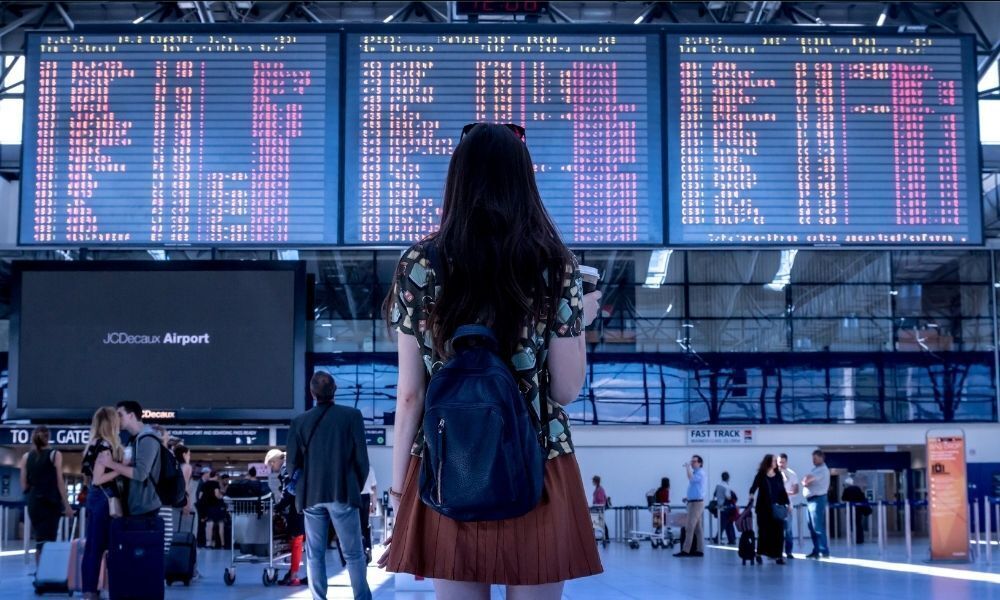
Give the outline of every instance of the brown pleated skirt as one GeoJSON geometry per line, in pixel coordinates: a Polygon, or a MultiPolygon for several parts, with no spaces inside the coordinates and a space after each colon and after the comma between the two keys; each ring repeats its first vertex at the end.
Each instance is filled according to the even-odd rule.
{"type": "Polygon", "coordinates": [[[593,531],[583,484],[576,458],[571,453],[546,462],[543,497],[539,505],[525,516],[499,521],[461,522],[450,519],[427,507],[419,498],[420,458],[412,458],[408,469],[389,551],[388,570],[429,578],[506,585],[540,585],[599,574],[603,571],[593,531]]]}

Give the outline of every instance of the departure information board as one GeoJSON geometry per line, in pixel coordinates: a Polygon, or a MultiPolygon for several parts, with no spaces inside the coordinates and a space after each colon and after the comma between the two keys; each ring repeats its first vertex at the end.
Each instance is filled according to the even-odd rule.
{"type": "Polygon", "coordinates": [[[669,33],[666,37],[669,152],[669,241],[677,245],[950,245],[982,243],[977,110],[974,82],[975,59],[969,38],[823,33],[808,35],[750,33],[689,35],[669,33]]]}
{"type": "Polygon", "coordinates": [[[337,239],[337,152],[339,39],[336,34],[269,33],[148,33],[138,29],[122,34],[57,33],[29,35],[20,232],[20,244],[123,245],[253,245],[335,243],[337,239]]]}
{"type": "Polygon", "coordinates": [[[593,245],[662,244],[663,237],[659,36],[642,34],[518,33],[458,33],[427,34],[351,34],[347,35],[345,125],[345,179],[344,241],[349,244],[407,244],[420,239],[438,227],[447,167],[464,125],[473,122],[516,123],[525,127],[541,197],[567,243],[593,245]]]}

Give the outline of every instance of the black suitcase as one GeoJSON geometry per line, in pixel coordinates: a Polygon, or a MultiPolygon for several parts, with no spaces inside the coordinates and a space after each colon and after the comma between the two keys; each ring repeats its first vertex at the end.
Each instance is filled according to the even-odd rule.
{"type": "Polygon", "coordinates": [[[107,559],[109,586],[109,595],[111,600],[163,600],[165,587],[164,546],[164,522],[160,517],[153,517],[127,517],[112,519],[111,526],[110,544],[107,559]]]}
{"type": "Polygon", "coordinates": [[[166,557],[165,568],[165,581],[168,586],[176,582],[180,582],[189,587],[194,575],[196,556],[196,538],[193,532],[195,521],[192,515],[192,530],[183,530],[184,517],[181,516],[181,526],[173,536],[169,552],[166,557]]]}
{"type": "Polygon", "coordinates": [[[742,560],[742,564],[746,565],[748,561],[752,564],[754,563],[756,556],[756,540],[753,530],[746,530],[741,533],[739,540],[738,551],[739,556],[742,560]]]}
{"type": "MultiPolygon", "coordinates": [[[[698,552],[703,552],[702,541],[697,539],[692,542],[691,549],[691,553],[698,552]]],[[[686,527],[681,527],[679,541],[681,549],[683,550],[686,539],[687,534],[686,527]]]]}

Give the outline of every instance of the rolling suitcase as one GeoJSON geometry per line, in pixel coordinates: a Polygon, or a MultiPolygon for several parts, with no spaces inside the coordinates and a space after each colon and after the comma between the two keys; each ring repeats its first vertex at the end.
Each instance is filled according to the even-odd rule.
{"type": "MultiPolygon", "coordinates": [[[[742,565],[746,565],[748,561],[753,565],[756,558],[756,541],[754,531],[750,529],[743,531],[740,536],[738,548],[738,552],[739,556],[742,560],[742,565]]],[[[758,563],[762,561],[757,560],[758,563]]]]}
{"type": "Polygon", "coordinates": [[[58,593],[65,594],[70,592],[69,582],[70,562],[73,542],[45,542],[41,548],[41,552],[33,584],[35,593],[39,595],[47,593],[58,593]]]}
{"type": "MultiPolygon", "coordinates": [[[[48,593],[55,593],[66,594],[71,593],[71,572],[75,572],[82,557],[82,540],[44,542],[41,547],[39,559],[33,583],[34,590],[37,595],[48,593]],[[76,546],[79,541],[81,546],[78,553],[76,546]]],[[[76,523],[75,517],[71,522],[69,537],[72,538],[76,523]]],[[[64,532],[64,525],[61,521],[59,530],[64,532]]]]}
{"type": "Polygon", "coordinates": [[[178,530],[173,535],[169,551],[166,557],[165,568],[165,581],[168,586],[176,582],[182,582],[185,586],[189,586],[194,576],[196,558],[196,538],[194,533],[195,517],[191,514],[191,530],[184,529],[185,518],[182,514],[178,530]]]}
{"type": "Polygon", "coordinates": [[[112,519],[110,545],[108,556],[109,594],[111,600],[160,600],[164,599],[165,579],[164,552],[164,522],[158,517],[125,517],[112,519]]]}

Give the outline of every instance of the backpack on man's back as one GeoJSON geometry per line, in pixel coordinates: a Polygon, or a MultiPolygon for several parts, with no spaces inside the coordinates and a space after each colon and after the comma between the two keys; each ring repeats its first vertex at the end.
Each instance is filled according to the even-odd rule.
{"type": "Polygon", "coordinates": [[[136,452],[143,437],[152,437],[157,441],[159,448],[159,455],[157,459],[158,469],[154,477],[152,468],[150,475],[161,503],[165,506],[176,508],[182,508],[187,505],[187,492],[184,475],[179,463],[173,453],[153,434],[146,434],[140,436],[136,444],[136,452]]]}

